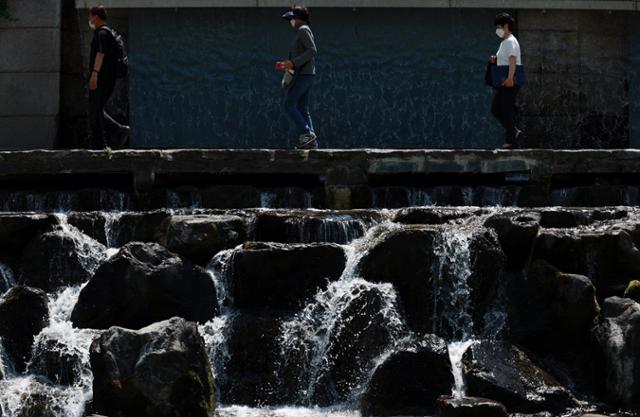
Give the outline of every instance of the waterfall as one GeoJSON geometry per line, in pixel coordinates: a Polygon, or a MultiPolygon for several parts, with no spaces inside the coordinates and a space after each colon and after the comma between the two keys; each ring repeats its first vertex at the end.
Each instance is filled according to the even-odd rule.
{"type": "Polygon", "coordinates": [[[107,248],[114,248],[118,245],[119,235],[119,222],[122,216],[123,212],[104,212],[103,215],[105,219],[104,232],[105,233],[106,245],[107,248]]]}
{"type": "Polygon", "coordinates": [[[15,285],[15,279],[14,274],[11,268],[7,265],[1,262],[0,263],[0,295],[5,291],[15,285]]]}
{"type": "MultiPolygon", "coordinates": [[[[392,285],[371,283],[359,277],[357,267],[359,262],[368,250],[398,225],[390,223],[384,223],[370,229],[364,237],[344,246],[347,257],[346,266],[340,279],[329,284],[326,290],[319,291],[310,303],[292,318],[283,323],[280,344],[282,349],[281,354],[285,367],[289,357],[296,357],[301,354],[306,357],[306,363],[299,378],[301,385],[297,394],[297,401],[302,404],[311,405],[316,403],[316,392],[318,386],[331,379],[332,364],[329,356],[332,346],[336,342],[332,337],[340,337],[345,325],[344,321],[346,313],[364,295],[370,294],[380,300],[382,304],[378,310],[376,318],[372,318],[368,325],[382,325],[386,331],[387,345],[383,350],[393,346],[406,335],[408,331],[398,307],[396,294],[392,285]],[[377,318],[381,322],[373,323],[377,318]]],[[[378,352],[354,378],[350,391],[345,397],[331,392],[334,401],[345,400],[349,403],[355,403],[371,374],[370,370],[381,352],[378,352]]],[[[340,340],[347,345],[351,340],[340,340]]]]}
{"type": "Polygon", "coordinates": [[[462,359],[467,349],[475,342],[472,340],[465,340],[467,341],[453,342],[448,345],[449,357],[451,362],[454,379],[454,385],[452,391],[452,396],[457,399],[461,399],[465,397],[466,393],[462,359]]]}
{"type": "Polygon", "coordinates": [[[27,366],[27,374],[21,375],[7,373],[6,378],[0,381],[0,409],[3,417],[20,417],[32,413],[31,409],[43,410],[48,417],[83,417],[85,409],[85,403],[92,398],[92,383],[93,379],[89,364],[89,349],[92,341],[99,333],[93,330],[74,329],[70,321],[70,314],[81,290],[81,286],[67,288],[56,294],[49,296],[49,325],[35,338],[31,360],[27,366]],[[74,359],[70,370],[74,373],[74,382],[67,384],[59,384],[42,374],[47,365],[52,363],[64,370],[65,363],[55,363],[56,358],[68,357],[74,359]]]}

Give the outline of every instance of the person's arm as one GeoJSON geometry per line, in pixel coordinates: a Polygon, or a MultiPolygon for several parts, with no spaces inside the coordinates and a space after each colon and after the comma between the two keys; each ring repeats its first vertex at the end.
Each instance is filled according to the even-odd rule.
{"type": "Polygon", "coordinates": [[[95,90],[97,87],[98,77],[104,63],[105,51],[105,43],[107,40],[104,33],[101,31],[97,34],[98,38],[98,51],[96,55],[94,66],[92,69],[90,80],[90,90],[95,90]]]}
{"type": "Polygon", "coordinates": [[[514,56],[510,56],[509,59],[509,68],[508,77],[506,81],[505,82],[505,86],[508,87],[513,87],[514,85],[514,81],[516,70],[516,57],[514,56]]]}
{"type": "Polygon", "coordinates": [[[90,90],[94,90],[97,88],[98,76],[103,64],[104,60],[104,53],[100,52],[96,54],[96,57],[94,67],[92,70],[92,73],[90,79],[90,90]]]}
{"type": "Polygon", "coordinates": [[[299,30],[299,39],[302,43],[305,48],[305,50],[302,54],[295,58],[291,61],[293,68],[300,68],[313,59],[317,54],[317,48],[312,34],[310,30],[305,28],[299,30]]]}

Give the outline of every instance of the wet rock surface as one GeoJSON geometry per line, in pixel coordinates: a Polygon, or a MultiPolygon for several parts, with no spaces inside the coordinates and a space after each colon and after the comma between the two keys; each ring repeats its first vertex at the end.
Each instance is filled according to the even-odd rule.
{"type": "Polygon", "coordinates": [[[640,304],[628,299],[610,299],[605,300],[606,307],[602,319],[593,330],[593,336],[600,349],[599,361],[604,390],[608,398],[615,403],[628,406],[640,406],[640,304]]]}
{"type": "Polygon", "coordinates": [[[449,396],[442,396],[437,399],[435,417],[510,417],[505,407],[498,402],[483,398],[471,397],[465,397],[460,399],[449,396]]]}
{"type": "Polygon", "coordinates": [[[464,357],[465,371],[469,395],[492,399],[505,405],[510,412],[534,413],[543,412],[561,413],[579,406],[577,401],[570,392],[548,373],[536,366],[523,351],[507,342],[503,341],[482,341],[471,346],[464,357]]]}
{"type": "Polygon", "coordinates": [[[176,316],[199,322],[204,322],[212,318],[217,311],[216,291],[211,277],[205,270],[153,243],[133,243],[126,245],[100,267],[88,283],[82,290],[70,318],[76,327],[102,329],[114,326],[118,326],[135,329],[176,316]]]}
{"type": "Polygon", "coordinates": [[[434,410],[435,402],[437,398],[450,392],[453,382],[453,378],[445,341],[432,335],[427,335],[409,349],[405,350],[401,349],[389,356],[375,371],[368,386],[361,399],[361,409],[364,416],[431,415],[434,410]]]}
{"type": "Polygon", "coordinates": [[[42,290],[21,286],[12,288],[0,298],[0,336],[4,349],[13,363],[16,371],[20,372],[24,371],[25,367],[31,356],[31,348],[34,338],[48,323],[48,297],[42,290]]]}
{"type": "Polygon", "coordinates": [[[244,219],[238,216],[190,215],[174,215],[165,221],[166,225],[163,224],[162,229],[166,228],[166,234],[162,237],[160,242],[169,250],[185,257],[200,265],[206,265],[216,253],[222,250],[232,248],[244,242],[247,233],[244,219]]]}
{"type": "Polygon", "coordinates": [[[346,258],[343,248],[334,244],[289,245],[266,243],[254,243],[248,242],[232,256],[232,266],[231,293],[235,307],[247,310],[270,310],[278,312],[291,312],[302,306],[304,302],[309,300],[319,289],[326,288],[328,282],[336,280],[340,277],[345,266],[346,258]]]}
{"type": "Polygon", "coordinates": [[[78,231],[69,230],[59,227],[54,230],[47,232],[36,237],[25,247],[22,258],[19,280],[21,284],[39,288],[48,292],[52,292],[66,286],[81,284],[87,281],[97,267],[106,257],[106,248],[101,244],[78,231]]]}
{"type": "Polygon", "coordinates": [[[136,331],[114,327],[106,331],[94,341],[91,347],[91,365],[94,375],[93,389],[94,397],[93,406],[95,411],[109,415],[128,415],[142,417],[209,417],[216,405],[214,381],[203,340],[195,324],[178,318],[174,318],[136,331]]]}

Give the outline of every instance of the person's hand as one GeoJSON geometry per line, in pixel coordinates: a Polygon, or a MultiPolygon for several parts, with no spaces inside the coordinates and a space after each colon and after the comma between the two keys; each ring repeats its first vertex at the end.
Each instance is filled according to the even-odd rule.
{"type": "Polygon", "coordinates": [[[497,56],[493,55],[491,56],[490,57],[490,61],[492,64],[496,64],[497,62],[497,56]]]}
{"type": "Polygon", "coordinates": [[[92,72],[92,74],[90,78],[89,87],[92,91],[97,89],[98,75],[98,73],[96,72],[92,72]]]}
{"type": "Polygon", "coordinates": [[[290,60],[284,62],[285,69],[289,70],[293,70],[294,69],[294,65],[292,61],[290,60]]]}
{"type": "Polygon", "coordinates": [[[505,87],[509,88],[514,87],[514,81],[511,77],[503,82],[502,86],[505,87]]]}

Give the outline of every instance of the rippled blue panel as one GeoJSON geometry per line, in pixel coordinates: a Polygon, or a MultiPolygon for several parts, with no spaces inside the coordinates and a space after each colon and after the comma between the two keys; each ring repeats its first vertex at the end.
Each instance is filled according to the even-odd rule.
{"type": "MultiPolygon", "coordinates": [[[[502,133],[489,114],[491,91],[484,86],[485,61],[499,46],[492,24],[494,12],[481,10],[379,9],[314,9],[312,13],[312,26],[319,46],[318,71],[312,105],[314,120],[323,147],[347,148],[362,147],[400,148],[427,147],[494,147],[503,143],[502,133]]],[[[295,144],[295,132],[281,109],[280,75],[273,70],[275,61],[286,57],[294,35],[288,24],[280,19],[281,9],[202,9],[162,10],[132,10],[130,17],[131,113],[134,147],[204,147],[273,148],[290,147],[295,144]]]]}

